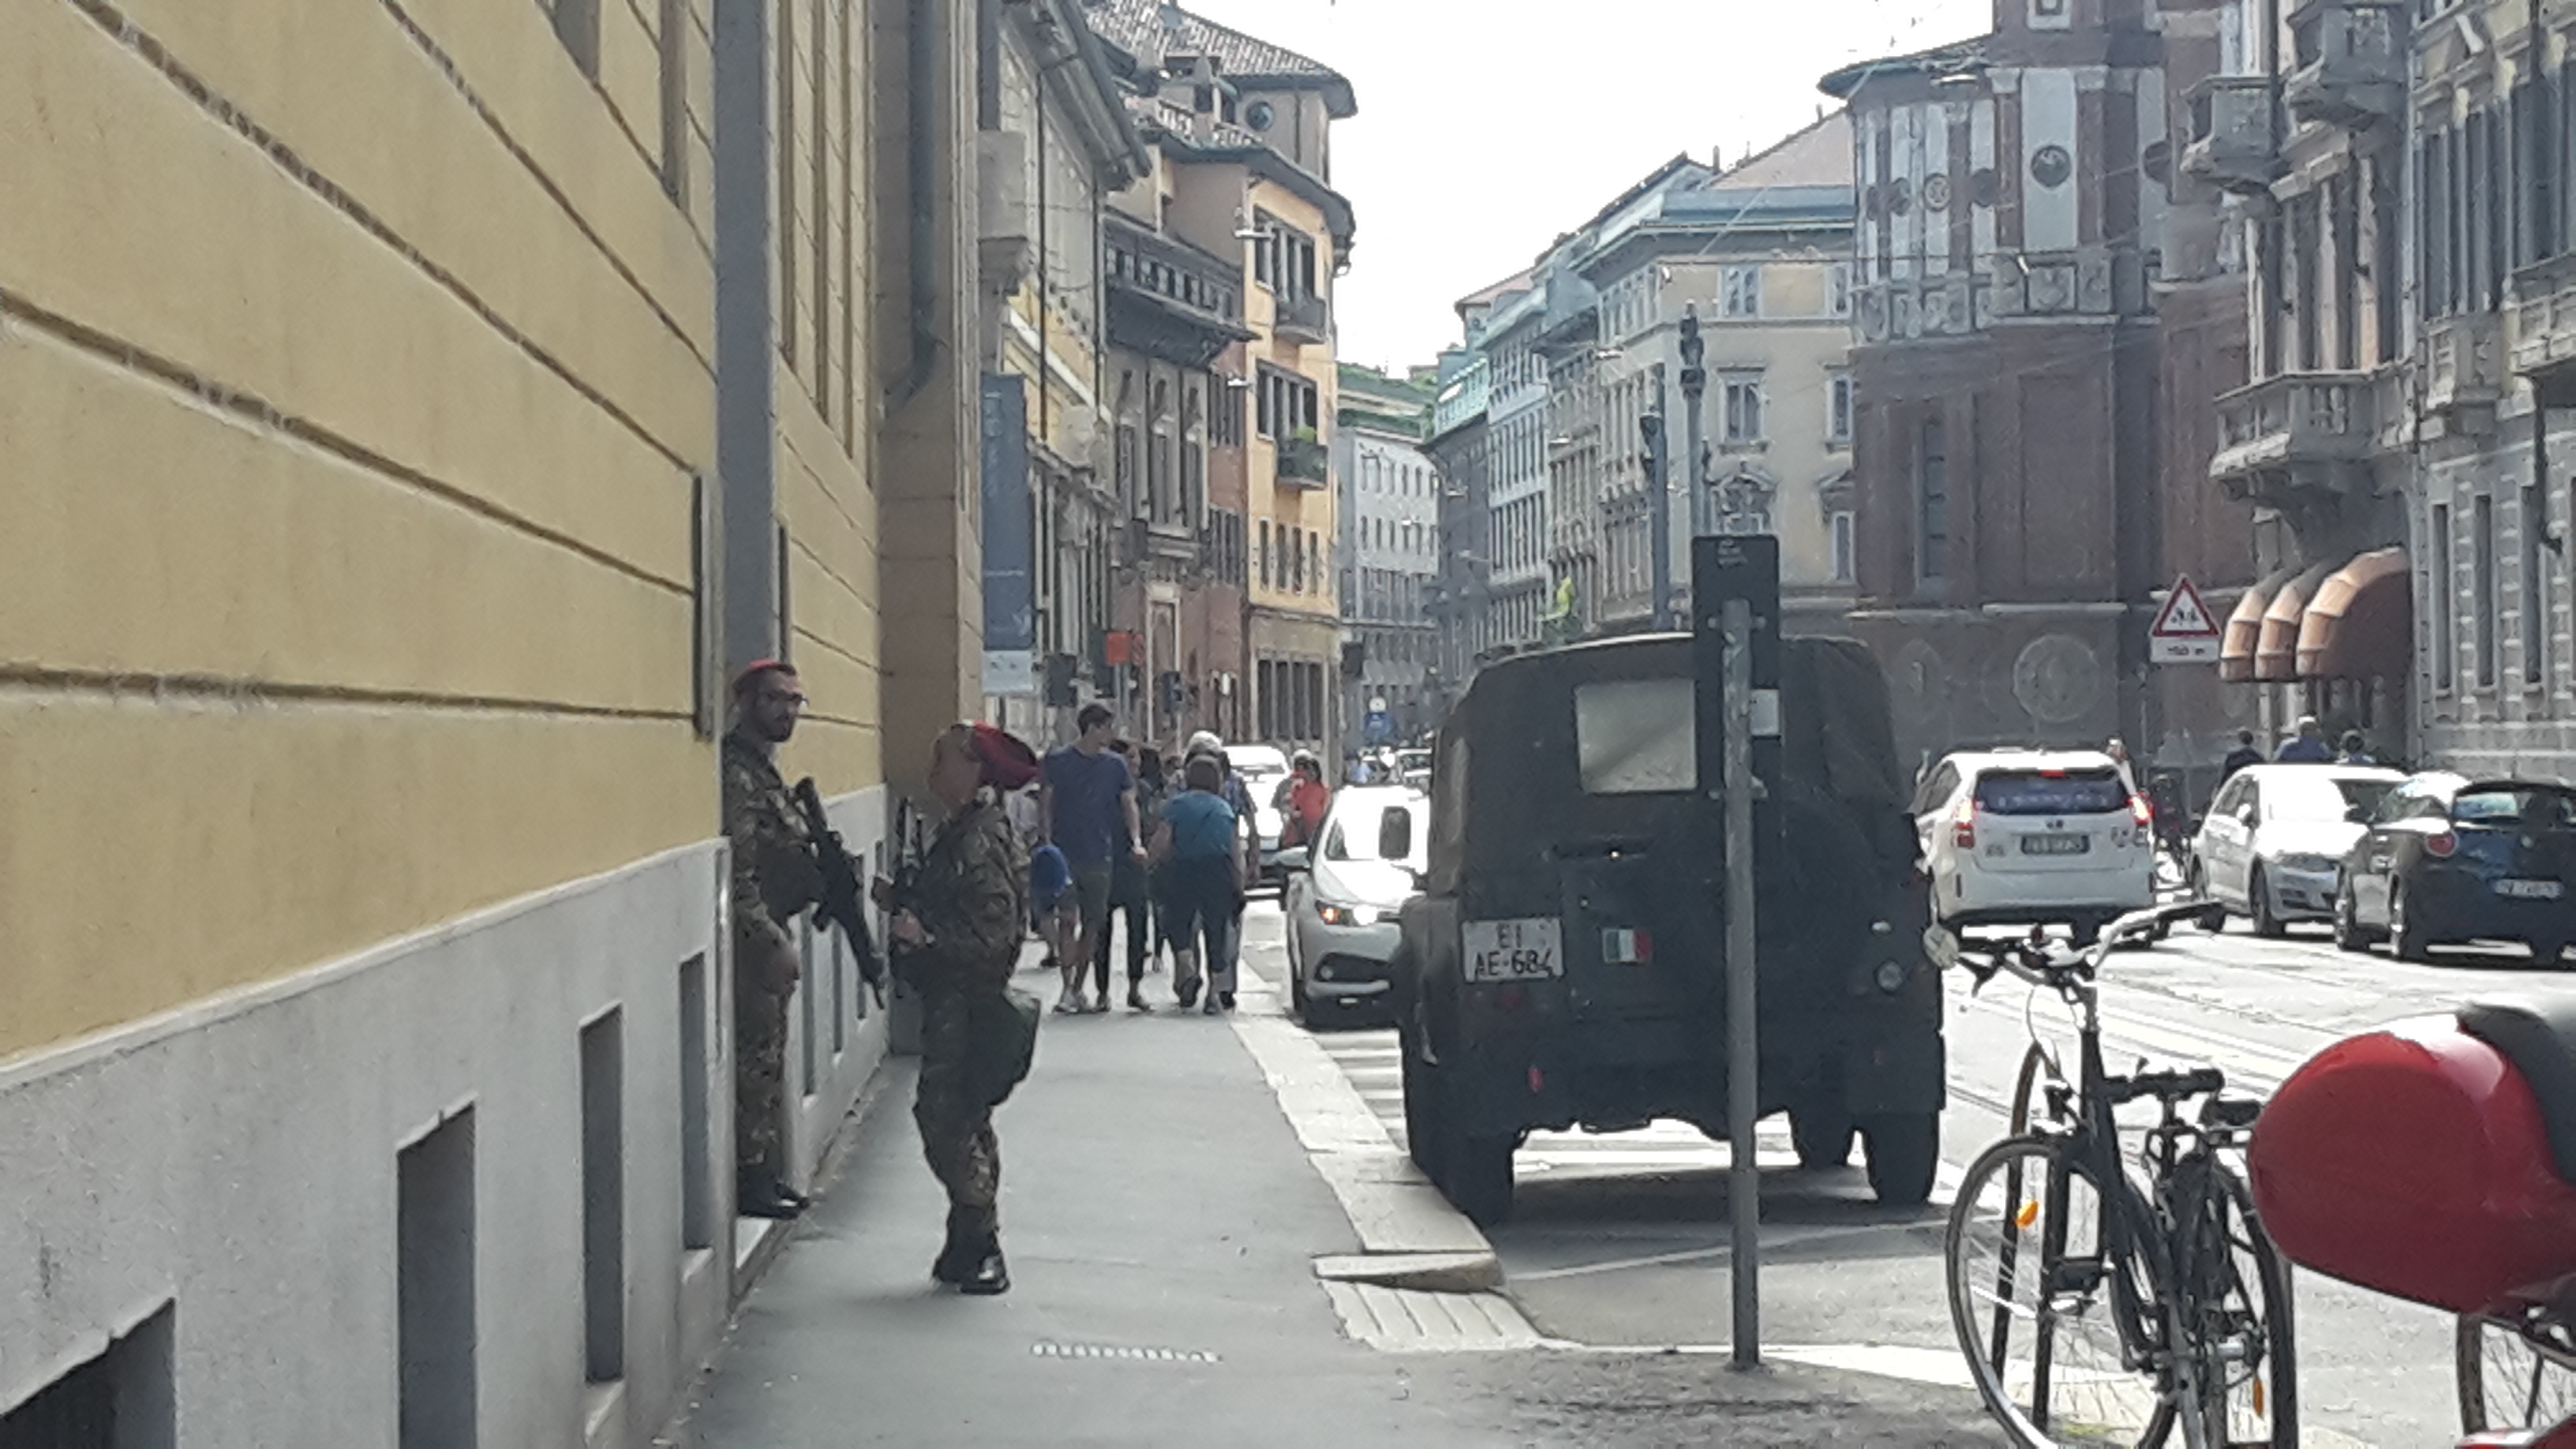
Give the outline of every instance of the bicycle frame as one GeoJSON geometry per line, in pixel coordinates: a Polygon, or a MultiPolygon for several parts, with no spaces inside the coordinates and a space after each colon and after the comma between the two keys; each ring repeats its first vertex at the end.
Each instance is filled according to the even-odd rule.
{"type": "MultiPolygon", "coordinates": [[[[2108,1273],[2111,1306],[2125,1368],[2154,1373],[2160,1390],[2149,1437],[2165,1433],[2178,1406],[2202,1392],[2193,1355],[2177,1352],[2178,1303],[2148,1301],[2129,1265],[2143,1263],[2148,1284],[2191,1304],[2204,1293],[2201,1234],[2209,1179],[2192,1176],[2221,1140],[2211,1129],[2183,1121],[2178,1106],[2185,1097],[2219,1092],[2224,1078],[2213,1070],[2115,1075],[2108,1070],[2102,1049],[2097,972],[2111,949],[2124,940],[2144,937],[2204,909],[2198,902],[2133,913],[2114,922],[2079,963],[2052,964],[2024,945],[1994,956],[1994,968],[2057,995],[2076,1012],[2077,1062],[2072,1084],[2036,1040],[2016,1091],[2014,1129],[2057,1139],[2062,1147],[2050,1162],[2042,1261],[2064,1268],[2072,1174],[2088,1176],[2101,1203],[2094,1233],[2101,1257],[2085,1265],[2096,1285],[2108,1273]],[[2151,1096],[2160,1100],[2162,1119],[2149,1133],[2144,1164],[2156,1194],[2152,1199],[2128,1169],[2115,1112],[2118,1105],[2151,1096]],[[2191,1240],[2193,1283],[2184,1284],[2172,1244],[2182,1236],[2191,1240]],[[2046,1093],[2046,1120],[2029,1122],[2029,1095],[2035,1086],[2046,1093]],[[2181,1180],[2200,1183],[2189,1194],[2167,1194],[2166,1187],[2181,1180]],[[2051,1081],[2036,1080],[2043,1060],[2051,1081]]],[[[2049,1400],[2052,1338],[2043,1332],[2034,1351],[2032,1401],[2044,1416],[2049,1400]]],[[[2008,1219],[1999,1255],[1997,1298],[2004,1297],[2018,1264],[2020,1226],[2008,1219]]],[[[2000,1309],[1986,1351],[1996,1373],[2003,1369],[2010,1326],[2000,1309]]],[[[2016,1201],[2023,1188],[2018,1164],[2007,1176],[2007,1190],[2016,1201]]]]}

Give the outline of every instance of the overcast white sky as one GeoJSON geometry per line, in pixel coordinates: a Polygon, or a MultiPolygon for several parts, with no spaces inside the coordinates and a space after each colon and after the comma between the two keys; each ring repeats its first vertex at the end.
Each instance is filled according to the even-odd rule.
{"type": "Polygon", "coordinates": [[[1855,60],[1965,39],[1989,28],[1992,0],[1182,0],[1190,10],[1318,59],[1353,81],[1360,113],[1335,127],[1334,184],[1354,202],[1359,224],[1352,271],[1341,280],[1337,308],[1343,359],[1392,368],[1431,360],[1459,331],[1451,305],[1458,297],[1521,269],[1553,240],[1679,151],[1705,159],[1717,148],[1731,161],[1816,119],[1821,74],[1855,60]]]}

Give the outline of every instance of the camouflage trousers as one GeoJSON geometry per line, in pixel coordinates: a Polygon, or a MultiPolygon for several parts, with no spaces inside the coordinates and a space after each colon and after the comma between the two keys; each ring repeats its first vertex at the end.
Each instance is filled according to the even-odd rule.
{"type": "Polygon", "coordinates": [[[735,1132],[738,1170],[777,1174],[783,1169],[780,1148],[788,1022],[786,997],[760,985],[739,982],[736,993],[735,1038],[736,1069],[735,1132]]]}
{"type": "Polygon", "coordinates": [[[985,1238],[996,1234],[1000,1165],[990,1106],[977,1099],[967,1083],[967,1058],[971,1024],[969,997],[955,990],[933,989],[924,993],[920,1067],[914,1113],[928,1164],[950,1198],[948,1229],[953,1239],[985,1238]]]}

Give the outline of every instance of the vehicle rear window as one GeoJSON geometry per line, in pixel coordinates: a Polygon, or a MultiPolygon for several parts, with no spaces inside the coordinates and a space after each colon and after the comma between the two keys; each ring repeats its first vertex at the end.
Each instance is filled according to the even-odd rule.
{"type": "Polygon", "coordinates": [[[2576,801],[2565,791],[2544,787],[2508,788],[2489,787],[2461,792],[2452,803],[2451,816],[2457,822],[2531,823],[2552,829],[2576,829],[2576,801]]]}
{"type": "Polygon", "coordinates": [[[1401,829],[1418,841],[1423,833],[1418,820],[1405,827],[1396,827],[1393,818],[1415,813],[1412,806],[1393,804],[1374,810],[1352,810],[1337,819],[1327,835],[1324,848],[1324,858],[1331,861],[1367,862],[1385,860],[1380,845],[1390,830],[1401,829]]]}
{"type": "Polygon", "coordinates": [[[2117,813],[2128,809],[2128,791],[2118,772],[2108,769],[2080,769],[2063,771],[2017,770],[1991,771],[1979,776],[1975,796],[1978,809],[1994,815],[2064,815],[2117,813]]]}
{"type": "Polygon", "coordinates": [[[2268,818],[2290,820],[2337,820],[2366,821],[2375,814],[2382,800],[2395,788],[2396,780],[2328,777],[2301,772],[2275,772],[2264,779],[2261,786],[2263,807],[2268,818]]]}
{"type": "Polygon", "coordinates": [[[1574,693],[1576,743],[1581,786],[1589,794],[1676,793],[1696,789],[1695,688],[1690,678],[1598,681],[1579,685],[1574,693]]]}

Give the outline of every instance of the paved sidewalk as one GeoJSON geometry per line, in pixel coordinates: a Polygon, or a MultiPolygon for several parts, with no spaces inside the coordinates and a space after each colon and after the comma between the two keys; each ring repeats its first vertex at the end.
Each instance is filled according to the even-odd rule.
{"type": "MultiPolygon", "coordinates": [[[[1002,1299],[965,1299],[928,1281],[945,1211],[909,1118],[912,1062],[898,1060],[827,1193],[750,1297],[679,1441],[698,1449],[799,1449],[863,1445],[1346,1446],[1684,1443],[1933,1445],[2001,1442],[1982,1428],[1972,1397],[1897,1381],[1795,1366],[1747,1378],[1708,1358],[1537,1350],[1388,1354],[1352,1341],[1314,1262],[1366,1246],[1286,1117],[1258,1061],[1229,1021],[1166,1010],[1045,1020],[1034,1076],[996,1116],[1004,1163],[1003,1234],[1015,1287],[1002,1299]]],[[[1245,1010],[1277,1013],[1275,998],[1246,979],[1245,1010]]],[[[1024,972],[1021,983],[1052,999],[1052,977],[1024,972]]]]}

